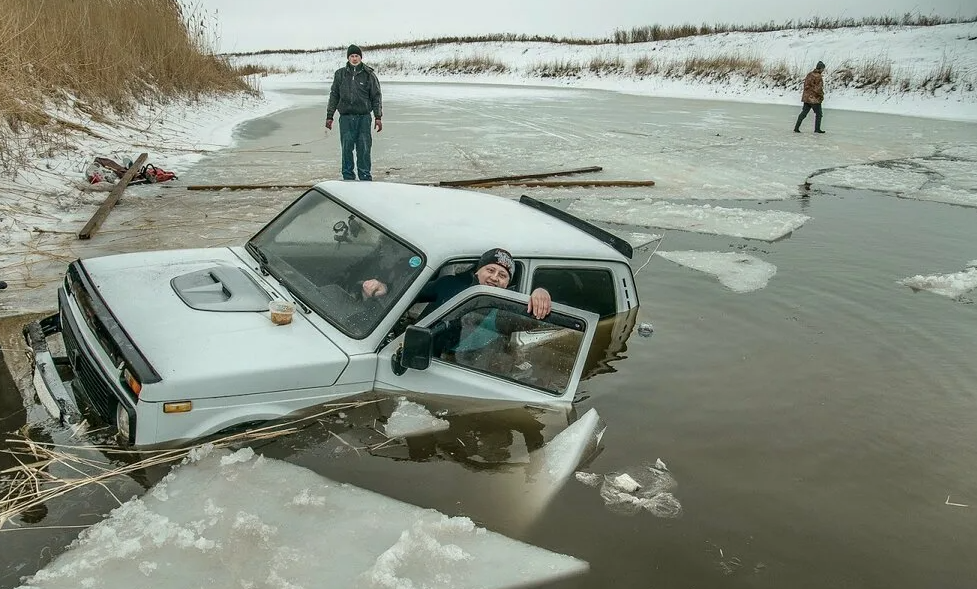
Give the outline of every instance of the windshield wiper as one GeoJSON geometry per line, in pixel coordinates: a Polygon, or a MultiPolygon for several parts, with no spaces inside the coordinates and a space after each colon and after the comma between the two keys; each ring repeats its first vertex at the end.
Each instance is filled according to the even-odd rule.
{"type": "Polygon", "coordinates": [[[246,247],[259,261],[259,270],[263,276],[269,276],[268,265],[268,257],[261,251],[259,247],[251,242],[247,242],[246,247]]]}
{"type": "Polygon", "coordinates": [[[305,314],[310,314],[311,310],[297,295],[295,292],[281,276],[275,274],[271,274],[268,268],[268,259],[266,254],[256,245],[250,242],[246,246],[259,261],[259,268],[263,276],[273,275],[279,283],[291,296],[294,302],[302,309],[305,314]]]}

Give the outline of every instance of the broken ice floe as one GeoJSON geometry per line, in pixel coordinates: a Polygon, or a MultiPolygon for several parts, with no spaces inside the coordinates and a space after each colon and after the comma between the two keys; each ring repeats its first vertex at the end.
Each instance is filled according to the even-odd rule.
{"type": "Polygon", "coordinates": [[[662,518],[678,518],[682,512],[681,504],[670,491],[676,487],[677,483],[660,458],[654,466],[644,465],[632,468],[624,472],[613,472],[602,475],[597,473],[577,472],[574,478],[588,486],[599,488],[599,493],[608,509],[615,512],[632,515],[644,510],[662,518]]]}
{"type": "Polygon", "coordinates": [[[659,228],[771,241],[783,238],[802,226],[810,217],[800,214],[782,211],[716,207],[709,205],[687,205],[656,201],[612,200],[591,201],[579,199],[570,205],[569,212],[591,221],[659,228]]]}
{"type": "Polygon", "coordinates": [[[740,293],[752,292],[764,288],[777,271],[776,266],[753,256],[734,252],[660,251],[656,254],[677,264],[691,268],[717,277],[721,284],[734,291],[740,293]]]}
{"type": "Polygon", "coordinates": [[[399,397],[397,406],[388,419],[384,427],[384,433],[390,438],[422,435],[447,430],[450,425],[448,421],[435,417],[422,405],[409,401],[404,397],[399,397]]]}
{"type": "Polygon", "coordinates": [[[466,517],[450,517],[433,510],[416,507],[349,485],[337,483],[300,467],[272,459],[256,460],[253,452],[230,454],[225,450],[215,450],[177,467],[169,480],[157,484],[165,486],[165,493],[148,493],[113,510],[106,519],[85,530],[63,554],[26,581],[24,586],[53,588],[153,586],[162,589],[174,589],[207,584],[216,587],[320,587],[327,578],[329,586],[356,588],[457,587],[504,587],[536,585],[587,571],[588,563],[514,540],[479,527],[466,517]]]}
{"type": "Polygon", "coordinates": [[[972,158],[973,154],[955,155],[943,153],[935,156],[885,161],[832,168],[815,174],[811,178],[814,183],[853,189],[870,190],[892,194],[904,198],[923,200],[964,206],[977,207],[977,163],[972,158]]]}
{"type": "Polygon", "coordinates": [[[924,290],[955,299],[962,300],[964,296],[977,288],[977,259],[967,263],[967,268],[962,271],[948,274],[924,276],[918,275],[903,279],[898,283],[910,288],[914,291],[924,290]]]}

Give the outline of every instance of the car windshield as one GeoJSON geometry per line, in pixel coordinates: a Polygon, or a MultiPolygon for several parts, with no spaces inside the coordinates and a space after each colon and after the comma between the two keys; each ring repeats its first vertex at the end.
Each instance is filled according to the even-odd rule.
{"type": "Polygon", "coordinates": [[[255,253],[266,269],[304,303],[349,336],[360,339],[370,334],[425,266],[423,256],[380,228],[316,189],[311,189],[258,233],[248,244],[248,249],[255,253]],[[384,296],[363,297],[363,281],[377,279],[387,288],[384,296]]]}

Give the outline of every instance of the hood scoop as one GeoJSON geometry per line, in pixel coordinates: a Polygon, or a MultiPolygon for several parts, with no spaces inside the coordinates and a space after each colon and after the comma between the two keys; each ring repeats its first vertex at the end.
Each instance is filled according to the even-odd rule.
{"type": "Polygon", "coordinates": [[[254,312],[267,311],[271,296],[255,282],[253,278],[241,268],[230,266],[216,266],[175,277],[170,282],[173,289],[185,304],[194,309],[205,311],[234,312],[254,312]]]}

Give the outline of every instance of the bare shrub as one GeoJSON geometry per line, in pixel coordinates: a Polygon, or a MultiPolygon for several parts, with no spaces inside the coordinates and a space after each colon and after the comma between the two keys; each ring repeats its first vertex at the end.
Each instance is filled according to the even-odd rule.
{"type": "Polygon", "coordinates": [[[632,67],[634,73],[639,76],[646,76],[660,73],[660,68],[658,62],[649,56],[644,56],[637,59],[634,63],[632,67]]]}
{"type": "Polygon", "coordinates": [[[295,73],[299,70],[294,66],[290,66],[286,68],[256,64],[244,64],[234,67],[235,73],[239,76],[262,76],[270,74],[278,74],[295,73]]]}
{"type": "Polygon", "coordinates": [[[557,61],[535,64],[529,68],[529,72],[534,75],[545,78],[579,77],[583,69],[579,63],[566,60],[557,60],[557,61]]]}
{"type": "Polygon", "coordinates": [[[920,89],[932,92],[946,85],[953,85],[958,75],[944,53],[939,65],[930,72],[924,76],[920,85],[920,89]]]}
{"type": "Polygon", "coordinates": [[[426,73],[471,74],[496,73],[505,73],[509,68],[505,64],[491,57],[480,55],[473,55],[464,57],[456,56],[451,58],[438,61],[423,70],[426,73]]]}
{"type": "Polygon", "coordinates": [[[589,62],[588,69],[591,73],[598,75],[610,75],[623,73],[625,69],[624,61],[619,57],[612,58],[596,57],[589,62]]]}
{"type": "Polygon", "coordinates": [[[737,54],[726,54],[706,57],[693,55],[686,58],[683,63],[683,73],[692,77],[726,78],[733,74],[737,74],[746,77],[755,77],[764,72],[764,65],[762,60],[755,56],[744,56],[737,54]]]}

